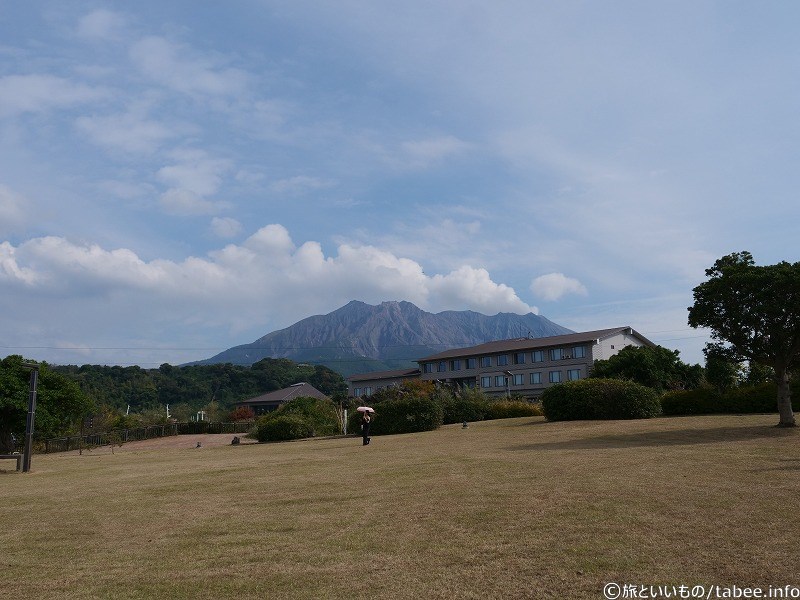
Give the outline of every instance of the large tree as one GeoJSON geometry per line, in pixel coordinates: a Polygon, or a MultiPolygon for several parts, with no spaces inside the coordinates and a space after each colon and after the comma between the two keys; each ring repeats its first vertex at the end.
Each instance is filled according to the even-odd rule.
{"type": "MultiPolygon", "coordinates": [[[[77,421],[94,410],[94,404],[80,389],[77,384],[51,369],[46,363],[39,363],[37,403],[34,427],[35,433],[41,437],[51,437],[70,433],[77,421]]],[[[29,396],[29,385],[30,371],[23,366],[25,361],[21,356],[12,355],[0,360],[0,453],[9,452],[12,448],[12,434],[19,439],[23,438],[25,433],[29,396]]]]}
{"type": "Polygon", "coordinates": [[[779,426],[796,426],[791,403],[790,377],[800,366],[800,262],[793,263],[783,262],[774,265],[756,266],[751,253],[744,251],[719,258],[706,272],[708,280],[694,288],[694,305],[689,308],[689,325],[695,328],[702,327],[710,329],[714,343],[710,344],[712,351],[738,362],[747,360],[773,369],[777,388],[777,408],[780,416],[779,426]]]}
{"type": "Polygon", "coordinates": [[[654,389],[659,392],[671,390],[690,389],[698,387],[702,379],[702,368],[698,365],[688,365],[680,360],[678,351],[665,348],[661,346],[646,347],[627,346],[608,359],[594,361],[590,377],[601,378],[626,379],[654,389]]]}

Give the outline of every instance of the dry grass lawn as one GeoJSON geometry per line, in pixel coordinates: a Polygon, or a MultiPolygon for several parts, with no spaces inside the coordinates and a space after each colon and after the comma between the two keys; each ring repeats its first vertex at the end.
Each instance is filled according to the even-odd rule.
{"type": "Polygon", "coordinates": [[[604,583],[783,585],[799,583],[800,430],[773,429],[777,415],[668,418],[640,421],[545,423],[541,417],[450,426],[424,434],[378,437],[366,448],[356,438],[316,440],[279,444],[215,445],[209,438],[199,450],[190,435],[161,448],[130,444],[121,449],[34,457],[31,474],[0,471],[0,597],[18,598],[601,598],[604,583]]]}

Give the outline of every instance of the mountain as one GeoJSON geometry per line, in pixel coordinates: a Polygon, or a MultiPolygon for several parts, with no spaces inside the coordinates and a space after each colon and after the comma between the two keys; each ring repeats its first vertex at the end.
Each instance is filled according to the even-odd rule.
{"type": "Polygon", "coordinates": [[[193,364],[230,363],[240,365],[250,365],[266,357],[290,359],[297,362],[322,364],[346,376],[355,373],[404,368],[416,366],[415,360],[444,350],[475,345],[489,341],[525,337],[543,337],[573,332],[536,314],[521,315],[506,313],[489,316],[471,311],[447,311],[435,314],[426,312],[409,302],[384,302],[376,306],[357,301],[352,302],[328,314],[309,317],[287,328],[270,333],[252,343],[233,347],[205,360],[193,364]]]}

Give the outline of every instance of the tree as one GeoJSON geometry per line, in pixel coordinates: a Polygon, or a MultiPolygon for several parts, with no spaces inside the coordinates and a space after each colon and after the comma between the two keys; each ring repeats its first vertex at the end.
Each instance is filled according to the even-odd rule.
{"type": "Polygon", "coordinates": [[[742,374],[742,368],[740,363],[732,361],[724,354],[720,354],[714,346],[709,346],[704,349],[704,353],[706,358],[705,377],[707,383],[717,388],[721,393],[735,387],[743,379],[742,374]]]}
{"type": "Polygon", "coordinates": [[[779,426],[796,426],[791,404],[790,376],[800,365],[800,262],[793,263],[783,262],[774,265],[756,266],[751,253],[744,251],[721,257],[705,272],[708,280],[694,288],[694,304],[689,309],[689,326],[709,328],[714,341],[710,346],[712,350],[735,362],[750,361],[773,369],[777,386],[777,407],[779,415],[779,426]]]}
{"type": "Polygon", "coordinates": [[[670,350],[661,346],[649,347],[627,346],[609,359],[597,360],[592,367],[591,378],[609,378],[630,380],[660,392],[671,390],[690,389],[698,387],[702,379],[702,368],[698,365],[689,365],[680,361],[678,350],[670,350]]]}
{"type": "Polygon", "coordinates": [[[770,367],[750,361],[748,364],[744,372],[743,385],[751,386],[755,386],[771,382],[775,380],[775,375],[774,370],[770,367]]]}
{"type": "Polygon", "coordinates": [[[220,403],[214,400],[211,401],[201,408],[205,413],[206,420],[212,423],[217,423],[222,421],[225,413],[220,403]]]}
{"type": "MultiPolygon", "coordinates": [[[[76,383],[50,369],[46,363],[39,363],[37,404],[34,427],[36,434],[42,437],[51,437],[72,432],[77,421],[94,410],[94,404],[80,389],[76,383]]],[[[30,371],[23,366],[24,358],[17,355],[11,355],[0,361],[0,452],[9,452],[12,433],[21,440],[25,433],[29,394],[29,385],[30,371]]]]}
{"type": "Polygon", "coordinates": [[[170,412],[173,418],[178,422],[188,422],[194,414],[192,407],[186,402],[182,402],[174,405],[170,405],[170,412]]]}
{"type": "Polygon", "coordinates": [[[254,410],[250,407],[246,406],[239,406],[231,411],[228,416],[229,420],[234,422],[245,421],[250,421],[255,418],[255,414],[254,410]]]}

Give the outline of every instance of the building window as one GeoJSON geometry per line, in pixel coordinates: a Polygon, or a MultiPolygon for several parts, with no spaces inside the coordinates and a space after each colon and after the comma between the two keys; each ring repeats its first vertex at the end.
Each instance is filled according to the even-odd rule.
{"type": "Polygon", "coordinates": [[[356,397],[360,397],[362,394],[362,389],[358,387],[357,386],[354,390],[353,395],[356,397]]]}
{"type": "Polygon", "coordinates": [[[491,387],[491,377],[489,376],[482,376],[480,382],[481,380],[481,388],[487,388],[491,387]]]}
{"type": "Polygon", "coordinates": [[[466,369],[473,369],[477,368],[477,359],[475,358],[469,358],[467,359],[466,360],[466,369]]]}
{"type": "Polygon", "coordinates": [[[536,350],[531,353],[532,355],[532,362],[542,362],[545,360],[544,355],[544,351],[540,350],[536,350]]]}
{"type": "Polygon", "coordinates": [[[571,369],[567,371],[568,381],[572,381],[580,379],[580,369],[571,369]]]}
{"type": "Polygon", "coordinates": [[[497,365],[500,366],[504,366],[508,365],[508,355],[499,355],[497,358],[497,365]]]}
{"type": "Polygon", "coordinates": [[[554,348],[549,351],[550,356],[550,360],[554,361],[562,359],[563,355],[563,350],[560,348],[554,348]]]}
{"type": "Polygon", "coordinates": [[[461,366],[462,362],[460,359],[450,360],[450,370],[454,371],[458,371],[461,370],[461,366]]]}
{"type": "Polygon", "coordinates": [[[572,354],[573,358],[585,358],[586,354],[586,347],[584,346],[577,346],[572,349],[572,354]]]}
{"type": "Polygon", "coordinates": [[[549,374],[549,382],[552,383],[559,383],[562,381],[561,372],[559,371],[550,371],[549,374]]]}
{"type": "Polygon", "coordinates": [[[518,365],[519,364],[524,364],[525,362],[525,353],[523,352],[517,352],[513,354],[514,360],[514,364],[518,365]]]}
{"type": "Polygon", "coordinates": [[[465,387],[469,389],[474,389],[476,385],[476,381],[474,379],[470,379],[466,381],[465,381],[463,385],[465,387]]]}
{"type": "Polygon", "coordinates": [[[539,372],[534,372],[530,374],[530,383],[535,385],[536,384],[541,384],[541,373],[539,372]]]}
{"type": "Polygon", "coordinates": [[[524,385],[523,384],[523,374],[514,374],[513,377],[513,385],[518,386],[524,385]]]}
{"type": "Polygon", "coordinates": [[[503,387],[505,386],[507,382],[507,378],[504,376],[497,375],[499,376],[495,376],[495,387],[503,387]]]}
{"type": "Polygon", "coordinates": [[[446,370],[446,362],[444,361],[440,361],[438,364],[438,372],[445,372],[446,370]]]}
{"type": "Polygon", "coordinates": [[[490,367],[492,366],[491,357],[489,356],[483,356],[485,357],[481,357],[481,367],[490,367]]]}
{"type": "Polygon", "coordinates": [[[364,392],[363,395],[365,396],[369,396],[372,394],[373,390],[371,386],[364,388],[364,392]]]}
{"type": "Polygon", "coordinates": [[[432,373],[433,371],[433,363],[425,363],[423,366],[423,372],[426,373],[432,373]]]}

